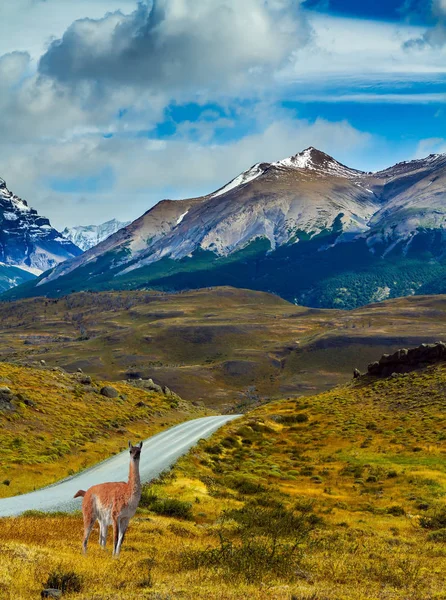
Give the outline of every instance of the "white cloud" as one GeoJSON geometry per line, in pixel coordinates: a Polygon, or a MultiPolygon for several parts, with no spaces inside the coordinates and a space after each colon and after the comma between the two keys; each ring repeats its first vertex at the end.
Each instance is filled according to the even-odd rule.
{"type": "Polygon", "coordinates": [[[305,17],[297,0],[156,0],[152,9],[129,0],[18,0],[0,3],[0,68],[0,112],[5,118],[0,119],[0,173],[12,188],[59,225],[105,221],[111,213],[122,220],[138,216],[165,195],[179,197],[210,192],[256,162],[278,160],[313,145],[358,168],[362,151],[373,146],[374,138],[343,121],[331,122],[321,119],[313,123],[276,111],[277,100],[287,98],[343,102],[437,102],[445,99],[442,93],[414,94],[404,88],[412,82],[438,78],[446,72],[445,52],[427,45],[410,54],[402,48],[405,42],[421,37],[426,30],[410,26],[318,16],[305,17]],[[148,139],[135,134],[150,130],[163,119],[164,109],[172,102],[214,102],[231,108],[226,115],[202,115],[201,121],[180,123],[175,136],[166,141],[148,139]],[[53,178],[68,179],[95,177],[106,169],[117,175],[110,191],[72,194],[51,191],[48,181],[53,178]],[[249,121],[250,133],[238,140],[211,146],[217,128],[231,132],[249,121]],[[385,83],[392,91],[377,95],[376,87],[385,83]],[[116,119],[117,111],[126,108],[126,118],[116,119]],[[103,133],[114,133],[113,139],[104,139],[103,133]],[[40,72],[36,65],[41,54],[40,72]]]}
{"type": "Polygon", "coordinates": [[[259,126],[259,131],[231,143],[209,146],[207,142],[208,133],[204,132],[201,140],[193,142],[181,136],[165,141],[117,137],[109,139],[93,135],[50,146],[29,144],[21,156],[6,156],[0,146],[0,163],[5,166],[10,186],[26,198],[33,198],[33,204],[42,211],[50,210],[54,223],[61,228],[68,223],[100,222],[112,210],[115,216],[123,219],[135,218],[166,195],[182,198],[211,192],[257,162],[277,160],[296,153],[309,145],[314,145],[348,163],[373,141],[370,135],[355,129],[346,122],[331,122],[320,119],[313,123],[303,120],[297,120],[284,113],[274,115],[264,107],[256,116],[259,126]],[[110,168],[117,176],[111,191],[89,194],[88,210],[82,210],[84,204],[78,202],[82,195],[48,193],[46,178],[91,177],[110,168]],[[269,113],[269,120],[264,116],[269,113]]]}
{"type": "Polygon", "coordinates": [[[446,138],[437,137],[435,138],[427,138],[419,141],[414,157],[415,158],[422,158],[430,154],[441,154],[446,153],[446,138]]]}
{"type": "Polygon", "coordinates": [[[278,67],[297,49],[309,40],[309,28],[302,16],[298,4],[292,0],[201,0],[154,0],[151,6],[141,3],[133,13],[125,15],[120,12],[109,14],[100,20],[86,19],[75,21],[59,40],[54,41],[40,60],[39,72],[65,83],[75,85],[84,82],[100,87],[110,85],[129,85],[152,90],[167,89],[174,90],[200,87],[221,89],[231,85],[239,86],[265,76],[278,67]]]}

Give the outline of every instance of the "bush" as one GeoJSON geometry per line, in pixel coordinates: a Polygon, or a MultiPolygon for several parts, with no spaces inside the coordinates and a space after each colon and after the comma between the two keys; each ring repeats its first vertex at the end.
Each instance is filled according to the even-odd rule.
{"type": "Polygon", "coordinates": [[[148,486],[143,488],[139,506],[147,509],[157,514],[173,517],[182,518],[187,520],[191,520],[193,516],[191,503],[182,501],[177,499],[159,497],[148,486]]]}
{"type": "Polygon", "coordinates": [[[307,414],[303,413],[297,413],[299,414],[291,415],[278,415],[275,420],[279,423],[287,425],[287,424],[304,423],[308,422],[309,418],[307,414]]]}
{"type": "Polygon", "coordinates": [[[244,477],[239,477],[231,476],[224,479],[226,480],[223,482],[230,488],[235,490],[243,495],[251,495],[265,492],[266,488],[262,485],[256,481],[253,481],[248,478],[244,477]]]}
{"type": "Polygon", "coordinates": [[[272,507],[262,506],[255,502],[250,502],[241,509],[231,510],[223,513],[223,525],[235,524],[235,529],[230,530],[222,528],[217,531],[219,543],[217,547],[204,550],[187,550],[182,553],[181,560],[183,568],[194,569],[203,567],[216,568],[224,578],[230,579],[239,578],[252,583],[275,577],[290,581],[295,579],[302,557],[302,552],[300,546],[314,527],[311,520],[307,515],[299,514],[282,506],[272,507]]]}
{"type": "Polygon", "coordinates": [[[446,543],[446,528],[444,528],[436,531],[434,531],[428,535],[428,540],[433,542],[446,543]]]}
{"type": "Polygon", "coordinates": [[[83,586],[83,578],[73,571],[65,571],[63,567],[60,566],[50,573],[45,584],[44,583],[45,588],[52,588],[60,590],[65,593],[80,592],[83,586]]]}
{"type": "Polygon", "coordinates": [[[386,512],[391,515],[396,516],[404,516],[406,513],[404,508],[400,506],[396,505],[389,507],[386,512]]]}
{"type": "Polygon", "coordinates": [[[421,526],[426,529],[434,529],[432,530],[445,529],[446,527],[446,506],[442,506],[435,509],[425,516],[421,517],[419,522],[421,526]]]}

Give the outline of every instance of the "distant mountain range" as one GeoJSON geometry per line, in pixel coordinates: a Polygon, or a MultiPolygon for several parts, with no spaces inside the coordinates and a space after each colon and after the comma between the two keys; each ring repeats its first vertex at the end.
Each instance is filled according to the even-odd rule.
{"type": "Polygon", "coordinates": [[[120,229],[130,224],[130,221],[125,222],[121,222],[115,219],[113,219],[99,225],[77,226],[70,228],[66,227],[62,232],[63,236],[71,241],[82,250],[85,251],[95,246],[120,229]]]}
{"type": "Polygon", "coordinates": [[[431,155],[424,159],[400,163],[384,171],[368,173],[349,168],[316,148],[309,148],[294,156],[274,163],[257,163],[218,191],[202,197],[178,201],[163,200],[141,217],[86,252],[58,265],[35,281],[8,292],[7,297],[42,295],[58,296],[73,290],[83,290],[152,288],[174,290],[221,285],[229,285],[273,292],[296,303],[317,307],[350,308],[396,296],[446,291],[446,155],[431,155]]]}
{"type": "Polygon", "coordinates": [[[7,187],[5,181],[0,178],[0,290],[2,291],[31,279],[61,262],[81,254],[81,250],[52,227],[48,219],[39,215],[37,211],[28,206],[27,202],[14,195],[7,187]]]}

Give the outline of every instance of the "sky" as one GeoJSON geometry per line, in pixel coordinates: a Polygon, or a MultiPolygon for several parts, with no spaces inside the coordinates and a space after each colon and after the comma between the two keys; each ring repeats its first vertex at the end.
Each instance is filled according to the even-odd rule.
{"type": "Polygon", "coordinates": [[[179,199],[211,193],[257,162],[277,161],[313,145],[352,167],[372,172],[399,162],[446,151],[446,0],[151,0],[143,3],[130,0],[16,0],[0,4],[0,174],[10,189],[51,220],[55,228],[100,223],[112,218],[134,220],[163,198],[179,199]]]}

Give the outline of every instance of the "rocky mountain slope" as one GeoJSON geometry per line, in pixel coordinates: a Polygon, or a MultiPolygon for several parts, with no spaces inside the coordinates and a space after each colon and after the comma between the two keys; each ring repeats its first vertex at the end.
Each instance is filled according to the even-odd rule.
{"type": "Polygon", "coordinates": [[[432,155],[424,159],[401,163],[378,173],[367,173],[351,169],[319,150],[309,148],[294,156],[274,163],[256,164],[219,190],[204,197],[178,201],[162,201],[140,218],[82,255],[59,265],[36,282],[14,291],[12,297],[47,294],[58,295],[72,289],[120,289],[152,287],[171,290],[217,285],[233,285],[274,292],[289,300],[313,306],[350,308],[391,297],[429,291],[429,286],[436,283],[443,272],[444,238],[446,211],[444,205],[446,170],[446,155],[432,155]]]}
{"type": "Polygon", "coordinates": [[[112,219],[99,225],[95,225],[67,227],[62,231],[62,235],[74,243],[79,248],[84,251],[88,250],[107,238],[114,233],[130,224],[130,221],[124,222],[119,221],[116,219],[112,219]]]}
{"type": "Polygon", "coordinates": [[[61,236],[51,225],[48,219],[39,215],[37,211],[28,206],[27,202],[14,195],[7,187],[5,181],[0,178],[0,288],[5,289],[34,277],[51,268],[63,261],[80,254],[81,250],[70,241],[61,236]]]}

